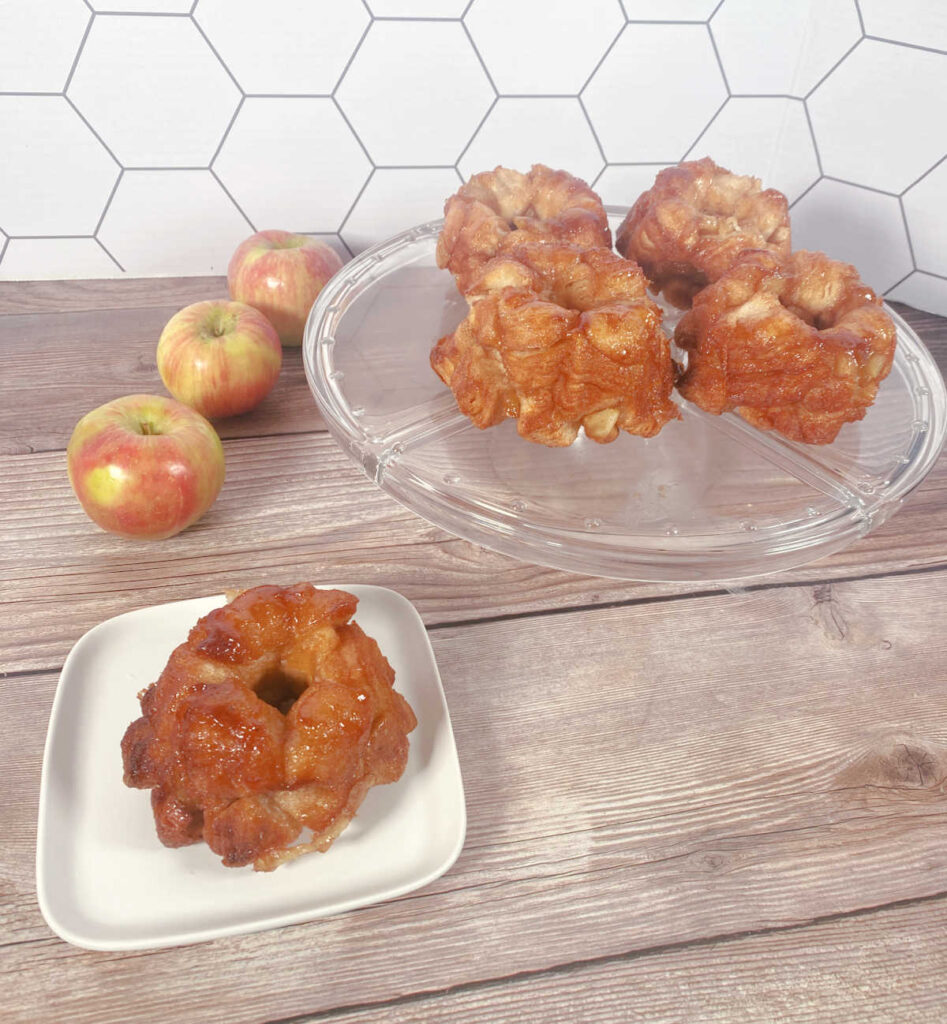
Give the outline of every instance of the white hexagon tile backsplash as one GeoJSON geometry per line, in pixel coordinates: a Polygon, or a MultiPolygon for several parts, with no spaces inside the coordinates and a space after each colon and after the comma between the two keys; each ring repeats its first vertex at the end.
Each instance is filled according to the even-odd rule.
{"type": "Polygon", "coordinates": [[[0,0],[0,279],[221,274],[234,245],[253,230],[280,227],[321,236],[347,255],[441,212],[445,197],[472,173],[501,164],[523,168],[540,160],[588,179],[608,203],[628,206],[665,165],[704,155],[786,192],[792,205],[794,242],[854,262],[877,291],[947,315],[947,4],[942,0],[537,0],[170,0],[0,0]]]}

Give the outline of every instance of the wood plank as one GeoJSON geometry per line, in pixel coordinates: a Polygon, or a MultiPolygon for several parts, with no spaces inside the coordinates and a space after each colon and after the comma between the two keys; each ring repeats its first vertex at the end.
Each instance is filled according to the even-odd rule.
{"type": "Polygon", "coordinates": [[[6,730],[0,736],[0,764],[15,766],[0,807],[5,895],[0,921],[15,941],[0,948],[10,1020],[124,1021],[133,1003],[137,1020],[162,1020],[169,1006],[188,1006],[188,1021],[271,1020],[377,1002],[685,942],[790,925],[947,891],[947,640],[936,617],[917,613],[947,601],[947,571],[918,576],[710,597],[446,628],[433,633],[464,772],[469,824],[465,849],[451,872],[419,892],[384,905],[288,929],[162,952],[109,955],[76,950],[49,937],[31,901],[36,781],[40,740],[52,692],[52,676],[10,678],[4,684],[6,730]]]}
{"type": "MultiPolygon", "coordinates": [[[[132,542],[103,533],[84,516],[69,487],[62,453],[48,452],[11,457],[4,461],[5,486],[0,495],[0,602],[7,626],[0,637],[0,666],[6,671],[57,668],[76,639],[99,621],[132,608],[267,582],[291,583],[304,579],[377,584],[398,590],[417,604],[428,624],[721,589],[719,584],[646,584],[581,576],[530,565],[453,538],[404,509],[367,480],[327,434],[225,441],[229,476],[219,499],[204,519],[180,536],[164,542],[132,542]]],[[[943,511],[947,504],[947,459],[943,459],[895,517],[847,550],[804,568],[755,582],[767,584],[889,572],[943,564],[947,558],[943,535],[943,511]]]]}
{"type": "MultiPolygon", "coordinates": [[[[947,318],[931,312],[920,310],[899,302],[889,303],[919,334],[932,351],[942,346],[947,335],[947,318]]],[[[941,363],[942,372],[944,367],[943,361],[941,363]]]]}
{"type": "MultiPolygon", "coordinates": [[[[163,326],[186,302],[227,295],[224,279],[188,279],[209,284],[207,291],[180,292],[173,301],[149,301],[149,306],[0,317],[0,379],[4,380],[5,401],[0,408],[0,455],[64,449],[78,418],[97,406],[121,395],[139,392],[166,394],[155,364],[155,350],[163,326]]],[[[276,389],[256,411],[217,424],[222,437],[243,437],[325,430],[325,426],[306,383],[300,349],[285,350],[284,367],[276,389]]],[[[906,306],[903,310],[924,338],[944,373],[947,368],[947,319],[910,311],[906,306]]],[[[129,293],[144,303],[141,291],[129,293]]],[[[102,286],[129,283],[109,281],[102,286]]]]}
{"type": "MultiPolygon", "coordinates": [[[[133,392],[168,395],[156,367],[156,347],[163,327],[181,306],[168,304],[132,309],[0,317],[0,377],[4,382],[5,401],[0,407],[0,455],[49,450],[64,450],[77,421],[96,406],[133,392]]],[[[277,386],[256,409],[245,415],[219,421],[214,425],[222,437],[253,436],[320,431],[326,429],[307,385],[300,348],[287,348],[277,386]]]]}
{"type": "Polygon", "coordinates": [[[117,309],[134,309],[152,306],[171,306],[179,308],[204,298],[227,294],[226,277],[216,276],[198,277],[138,278],[0,282],[0,314],[57,313],[117,309]]]}
{"type": "MultiPolygon", "coordinates": [[[[893,907],[812,925],[587,965],[579,964],[556,971],[479,984],[457,991],[432,994],[331,1014],[334,1024],[361,1024],[382,1019],[388,1024],[513,1024],[524,1021],[568,1021],[572,1024],[599,1024],[603,1021],[648,1024],[790,1024],[824,1024],[828,1021],[867,1024],[929,1024],[947,1014],[944,977],[947,972],[947,897],[933,901],[893,907]]],[[[298,1024],[325,1018],[303,1017],[298,1024]]]]}

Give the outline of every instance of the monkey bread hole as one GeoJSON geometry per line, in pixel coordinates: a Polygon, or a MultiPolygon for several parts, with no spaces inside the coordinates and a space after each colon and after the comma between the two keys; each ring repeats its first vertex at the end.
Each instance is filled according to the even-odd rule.
{"type": "Polygon", "coordinates": [[[813,309],[795,302],[780,295],[779,300],[780,304],[790,312],[809,326],[819,330],[824,330],[834,325],[836,318],[832,309],[813,309]]]}
{"type": "Polygon", "coordinates": [[[307,681],[303,677],[287,673],[281,666],[277,665],[262,676],[254,689],[257,697],[264,702],[277,709],[281,714],[286,715],[307,686],[307,681]]]}

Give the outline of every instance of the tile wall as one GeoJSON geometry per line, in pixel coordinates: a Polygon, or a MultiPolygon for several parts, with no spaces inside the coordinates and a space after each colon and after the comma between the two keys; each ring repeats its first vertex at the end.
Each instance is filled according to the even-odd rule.
{"type": "Polygon", "coordinates": [[[439,216],[444,198],[470,174],[500,163],[524,169],[537,160],[567,169],[591,182],[609,204],[629,205],[662,166],[702,154],[785,191],[791,202],[796,247],[824,249],[859,266],[867,282],[892,297],[947,315],[947,3],[937,0],[458,0],[0,0],[0,279],[221,274],[233,247],[254,229],[282,227],[325,237],[344,253],[354,253],[407,226],[439,216]]]}

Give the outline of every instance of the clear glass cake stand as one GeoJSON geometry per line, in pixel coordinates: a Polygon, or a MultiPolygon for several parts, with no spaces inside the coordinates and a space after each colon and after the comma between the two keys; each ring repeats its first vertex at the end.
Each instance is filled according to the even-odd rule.
{"type": "MultiPolygon", "coordinates": [[[[467,306],[449,274],[436,268],[434,256],[440,220],[413,228],[359,255],[327,284],[310,314],[304,341],[304,361],[310,386],[333,437],[379,487],[426,520],[460,537],[530,562],[593,575],[651,581],[734,580],[796,567],[846,547],[888,519],[932,468],[946,437],[947,394],[936,364],[913,330],[891,309],[899,334],[895,364],[866,418],[845,426],[832,446],[805,446],[750,427],[736,415],[711,416],[677,398],[684,416],[650,440],[623,435],[610,445],[598,445],[581,436],[569,449],[549,449],[519,438],[513,420],[482,432],[469,422],[429,365],[430,347],[463,319],[467,306]]],[[[615,229],[626,211],[611,207],[608,213],[615,229]]]]}

